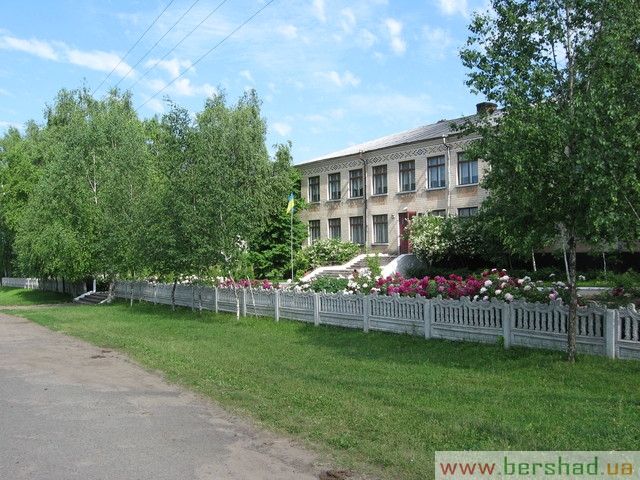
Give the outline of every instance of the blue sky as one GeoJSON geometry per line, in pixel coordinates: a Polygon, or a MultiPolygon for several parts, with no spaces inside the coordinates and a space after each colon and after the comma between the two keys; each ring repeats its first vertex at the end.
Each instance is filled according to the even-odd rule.
{"type": "Polygon", "coordinates": [[[256,88],[269,128],[267,146],[291,140],[294,163],[306,161],[357,144],[423,125],[474,113],[476,103],[485,100],[472,94],[464,83],[467,72],[459,60],[458,49],[467,40],[471,12],[488,8],[485,0],[54,0],[4,2],[0,18],[0,136],[11,125],[19,128],[30,119],[42,124],[44,107],[53,103],[58,90],[88,87],[98,99],[113,86],[130,91],[141,119],[165,112],[164,96],[195,113],[202,110],[206,97],[223,89],[232,105],[247,88],[256,88]]]}

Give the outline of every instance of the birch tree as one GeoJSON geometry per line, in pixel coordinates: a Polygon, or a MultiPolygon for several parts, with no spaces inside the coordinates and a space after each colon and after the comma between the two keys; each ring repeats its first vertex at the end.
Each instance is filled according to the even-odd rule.
{"type": "Polygon", "coordinates": [[[637,242],[640,224],[636,205],[640,204],[639,120],[640,62],[640,2],[636,0],[491,0],[491,12],[475,15],[469,28],[471,35],[461,53],[463,64],[470,69],[467,83],[473,91],[504,108],[469,126],[483,137],[470,149],[469,154],[486,160],[490,164],[483,186],[492,192],[486,206],[496,215],[501,215],[508,243],[516,244],[519,237],[541,241],[564,232],[568,257],[569,283],[572,293],[569,306],[568,359],[575,362],[577,315],[576,271],[576,249],[579,242],[594,244],[624,240],[637,242]]]}

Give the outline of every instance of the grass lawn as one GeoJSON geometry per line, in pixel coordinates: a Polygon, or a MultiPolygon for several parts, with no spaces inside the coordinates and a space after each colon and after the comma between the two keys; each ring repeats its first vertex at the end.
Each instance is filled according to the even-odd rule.
{"type": "Polygon", "coordinates": [[[292,322],[250,318],[236,320],[234,315],[192,312],[184,309],[173,312],[167,307],[119,302],[108,306],[47,308],[12,312],[56,330],[77,336],[103,347],[124,352],[151,369],[165,372],[168,379],[206,395],[230,411],[250,417],[263,426],[291,435],[336,459],[336,467],[347,467],[383,479],[422,479],[434,476],[434,452],[438,450],[637,450],[640,443],[640,362],[580,356],[575,366],[564,362],[565,353],[439,341],[404,335],[371,333],[292,322]]]}
{"type": "Polygon", "coordinates": [[[67,294],[63,294],[55,292],[38,290],[25,289],[9,287],[0,287],[0,306],[22,306],[40,304],[52,304],[69,302],[73,299],[67,294]]]}

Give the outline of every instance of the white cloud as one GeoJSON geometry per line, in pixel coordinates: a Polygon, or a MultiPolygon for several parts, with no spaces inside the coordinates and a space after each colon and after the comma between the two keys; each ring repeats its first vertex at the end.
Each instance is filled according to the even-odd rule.
{"type": "Polygon", "coordinates": [[[30,40],[19,39],[14,37],[5,36],[0,38],[0,49],[22,51],[45,59],[77,65],[100,71],[110,71],[117,67],[117,72],[124,76],[131,69],[127,64],[123,62],[119,64],[121,57],[114,53],[99,51],[85,51],[71,48],[62,42],[50,42],[32,39],[30,40]]]}
{"type": "Polygon", "coordinates": [[[432,28],[428,26],[424,26],[422,33],[422,36],[425,41],[424,47],[428,57],[437,57],[442,58],[446,56],[446,51],[454,44],[454,40],[451,37],[448,32],[440,28],[432,28]]]}
{"type": "Polygon", "coordinates": [[[182,73],[191,67],[192,65],[191,61],[187,60],[182,60],[176,58],[169,60],[150,60],[146,62],[146,66],[150,67],[157,66],[163,69],[169,73],[172,78],[176,78],[182,73]]]}
{"type": "Polygon", "coordinates": [[[357,36],[355,41],[357,45],[365,49],[370,48],[377,43],[378,39],[373,33],[368,30],[364,29],[364,30],[360,31],[357,36]]]}
{"type": "Polygon", "coordinates": [[[406,49],[406,43],[400,36],[402,32],[403,27],[402,23],[396,20],[392,19],[387,19],[385,22],[386,26],[391,37],[390,43],[393,51],[396,55],[401,55],[405,53],[406,49]]]}
{"type": "Polygon", "coordinates": [[[314,16],[323,23],[327,22],[326,21],[325,10],[324,0],[313,0],[313,6],[312,4],[313,12],[314,16]]]}
{"type": "Polygon", "coordinates": [[[467,17],[469,16],[467,0],[438,0],[439,5],[442,12],[447,15],[454,15],[459,12],[462,16],[467,17]]]}
{"type": "Polygon", "coordinates": [[[277,122],[273,124],[272,123],[272,128],[280,135],[284,137],[285,137],[291,134],[292,129],[291,125],[286,123],[281,122],[277,122]]]}
{"type": "Polygon", "coordinates": [[[117,66],[117,72],[124,76],[131,69],[125,63],[121,63],[118,67],[121,58],[117,55],[112,53],[97,51],[90,52],[73,49],[66,52],[66,60],[70,63],[96,70],[110,72],[117,66]]]}
{"type": "Polygon", "coordinates": [[[354,13],[351,9],[347,8],[342,10],[341,11],[341,20],[340,22],[343,30],[347,33],[351,33],[356,25],[356,18],[354,13]]]}
{"type": "Polygon", "coordinates": [[[375,115],[390,118],[405,118],[408,116],[417,116],[421,117],[434,111],[433,103],[433,99],[425,94],[415,97],[411,97],[397,93],[389,94],[359,94],[353,95],[348,98],[348,103],[353,109],[367,112],[368,115],[375,115]]]}
{"type": "Polygon", "coordinates": [[[329,72],[320,72],[316,75],[327,80],[338,87],[357,86],[360,84],[360,79],[355,76],[354,74],[349,71],[344,72],[342,75],[334,70],[329,72]]]}
{"type": "Polygon", "coordinates": [[[39,57],[55,61],[59,60],[59,55],[50,43],[34,39],[28,40],[20,39],[13,37],[5,36],[0,39],[0,48],[8,50],[14,50],[23,51],[39,57]]]}
{"type": "Polygon", "coordinates": [[[293,25],[286,25],[278,27],[277,26],[276,30],[288,39],[293,39],[297,38],[298,34],[297,29],[298,28],[293,25]]]}
{"type": "Polygon", "coordinates": [[[249,70],[244,70],[240,72],[240,76],[244,77],[252,83],[255,83],[255,81],[252,76],[249,70]]]}
{"type": "Polygon", "coordinates": [[[177,95],[186,96],[193,96],[203,94],[208,97],[216,92],[216,88],[211,85],[207,83],[199,86],[192,85],[191,81],[186,78],[180,78],[170,85],[169,89],[177,95]]]}

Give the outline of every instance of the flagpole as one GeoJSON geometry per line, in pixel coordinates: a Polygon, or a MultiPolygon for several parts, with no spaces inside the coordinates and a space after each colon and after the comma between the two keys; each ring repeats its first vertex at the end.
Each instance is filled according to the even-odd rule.
{"type": "Polygon", "coordinates": [[[294,278],[294,274],[293,253],[293,208],[291,211],[290,236],[290,247],[291,269],[291,281],[293,282],[294,278]]]}

